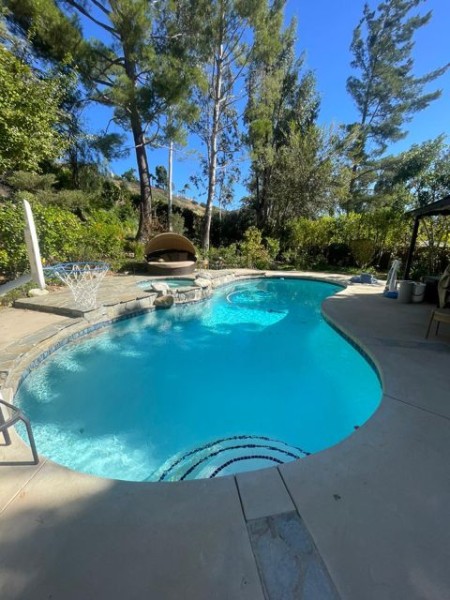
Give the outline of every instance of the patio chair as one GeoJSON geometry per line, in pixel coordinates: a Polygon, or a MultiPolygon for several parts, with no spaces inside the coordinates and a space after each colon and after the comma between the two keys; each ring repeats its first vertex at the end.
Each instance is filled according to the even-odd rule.
{"type": "Polygon", "coordinates": [[[436,327],[435,334],[438,334],[440,323],[450,323],[450,308],[447,308],[450,292],[450,264],[449,264],[440,279],[438,285],[438,307],[432,311],[429,322],[426,335],[425,337],[428,338],[433,322],[436,321],[436,327]]]}
{"type": "Polygon", "coordinates": [[[450,263],[446,268],[438,283],[438,308],[445,308],[449,302],[450,298],[450,263]]]}
{"type": "Polygon", "coordinates": [[[436,326],[435,335],[438,335],[439,327],[441,322],[450,324],[450,309],[435,309],[431,314],[426,335],[426,338],[428,338],[433,322],[436,321],[436,326]]]}
{"type": "Polygon", "coordinates": [[[0,431],[3,435],[6,445],[10,445],[11,441],[8,429],[14,425],[19,421],[23,422],[26,428],[33,457],[33,464],[39,464],[39,458],[36,447],[34,438],[29,420],[18,408],[7,402],[2,398],[0,393],[0,431]],[[1,405],[3,405],[9,409],[9,416],[5,417],[1,405]]]}

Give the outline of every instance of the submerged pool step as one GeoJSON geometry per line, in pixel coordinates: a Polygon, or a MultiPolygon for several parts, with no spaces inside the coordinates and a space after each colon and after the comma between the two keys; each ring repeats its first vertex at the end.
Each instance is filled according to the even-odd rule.
{"type": "Polygon", "coordinates": [[[300,448],[292,446],[284,442],[263,436],[247,435],[239,435],[220,439],[172,457],[147,479],[147,481],[178,481],[205,478],[212,478],[244,471],[258,469],[283,463],[305,457],[309,454],[300,448]]]}

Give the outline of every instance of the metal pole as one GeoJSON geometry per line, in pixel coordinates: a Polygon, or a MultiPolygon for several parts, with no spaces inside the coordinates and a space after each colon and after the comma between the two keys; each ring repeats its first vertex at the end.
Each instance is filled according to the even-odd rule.
{"type": "MultiPolygon", "coordinates": [[[[5,441],[5,445],[11,445],[11,439],[8,431],[6,427],[4,428],[6,429],[1,430],[5,441]]],[[[6,420],[3,414],[2,409],[0,404],[0,426],[5,425],[6,425],[6,420]]]]}
{"type": "Polygon", "coordinates": [[[404,278],[405,280],[409,279],[412,261],[414,251],[416,243],[418,232],[420,220],[419,216],[416,216],[414,222],[412,236],[408,252],[405,269],[404,274],[404,278]]]}

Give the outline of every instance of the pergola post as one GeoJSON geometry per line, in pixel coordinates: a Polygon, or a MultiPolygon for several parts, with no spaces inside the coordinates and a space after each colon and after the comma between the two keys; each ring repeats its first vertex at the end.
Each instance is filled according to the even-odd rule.
{"type": "Polygon", "coordinates": [[[416,216],[414,222],[412,236],[408,252],[404,274],[404,279],[407,280],[409,279],[412,261],[418,233],[420,218],[419,216],[416,216]]]}

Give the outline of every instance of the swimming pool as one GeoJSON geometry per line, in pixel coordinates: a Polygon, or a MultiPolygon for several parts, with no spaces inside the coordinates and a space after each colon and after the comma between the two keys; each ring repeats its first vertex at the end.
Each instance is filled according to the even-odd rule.
{"type": "Polygon", "coordinates": [[[40,453],[75,470],[111,478],[139,481],[173,480],[212,477],[279,464],[327,448],[348,436],[371,416],[379,404],[381,389],[377,374],[363,356],[322,318],[320,308],[322,300],[340,290],[337,285],[309,280],[262,279],[223,287],[208,301],[150,313],[119,322],[94,337],[63,347],[42,362],[21,384],[15,400],[30,417],[40,453]]]}

